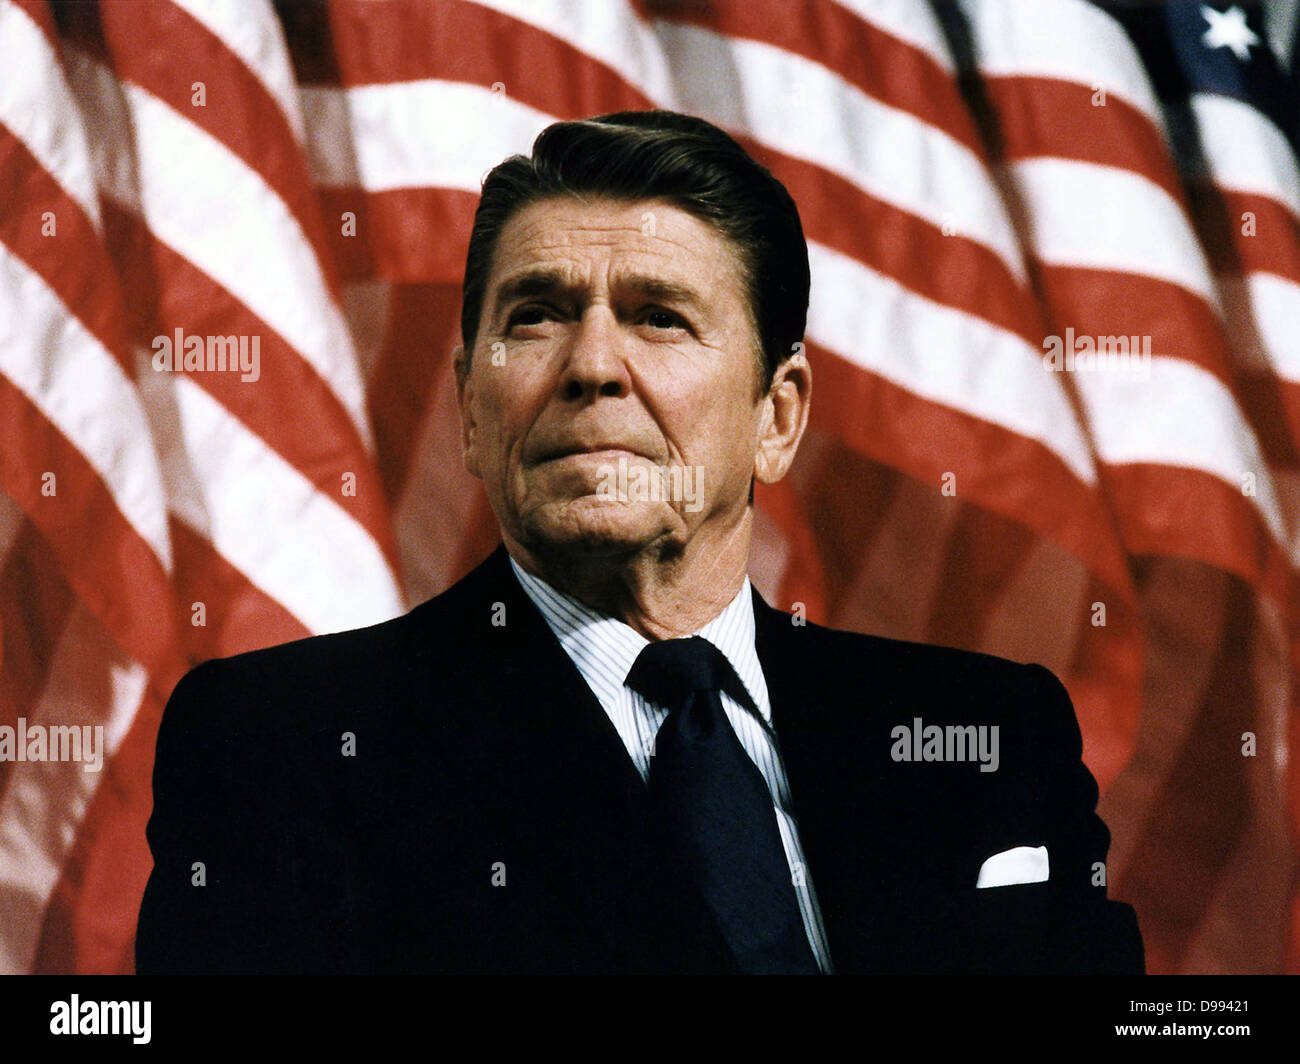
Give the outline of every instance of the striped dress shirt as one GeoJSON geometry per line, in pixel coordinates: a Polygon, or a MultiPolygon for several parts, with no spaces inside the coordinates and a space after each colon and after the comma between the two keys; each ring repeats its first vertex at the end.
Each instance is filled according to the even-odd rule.
{"type": "MultiPolygon", "coordinates": [[[[625,680],[634,662],[649,640],[620,620],[601,614],[522,569],[512,558],[510,563],[520,583],[597,698],[623,742],[642,779],[648,781],[654,738],[671,709],[650,701],[627,686],[625,680]]],[[[772,729],[769,695],[755,646],[755,624],[750,585],[747,577],[740,591],[722,613],[694,633],[712,643],[727,658],[741,680],[752,704],[743,707],[726,691],[721,692],[722,706],[743,748],[757,766],[770,791],[805,930],[818,965],[825,974],[832,971],[821,914],[791,808],[789,784],[772,729]]]]}

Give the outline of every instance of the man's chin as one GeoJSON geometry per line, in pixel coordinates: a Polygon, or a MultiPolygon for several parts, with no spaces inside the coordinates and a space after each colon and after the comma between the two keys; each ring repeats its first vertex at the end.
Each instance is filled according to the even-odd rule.
{"type": "Polygon", "coordinates": [[[524,519],[525,542],[542,553],[571,552],[592,555],[629,555],[646,549],[684,529],[680,516],[665,504],[640,503],[630,504],[592,495],[561,503],[544,505],[524,519]]]}

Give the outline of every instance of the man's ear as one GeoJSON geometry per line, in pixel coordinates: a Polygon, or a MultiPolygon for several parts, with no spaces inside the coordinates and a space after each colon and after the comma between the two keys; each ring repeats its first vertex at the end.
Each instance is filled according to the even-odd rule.
{"type": "Polygon", "coordinates": [[[473,386],[470,379],[470,367],[468,357],[463,344],[457,344],[452,353],[461,425],[462,459],[467,470],[472,476],[480,477],[476,445],[476,425],[473,413],[473,386]]]}
{"type": "Polygon", "coordinates": [[[760,401],[762,408],[754,465],[754,475],[761,483],[770,484],[781,480],[789,470],[806,427],[809,415],[812,379],[811,368],[803,351],[803,344],[798,344],[794,354],[776,369],[771,386],[760,401]]]}

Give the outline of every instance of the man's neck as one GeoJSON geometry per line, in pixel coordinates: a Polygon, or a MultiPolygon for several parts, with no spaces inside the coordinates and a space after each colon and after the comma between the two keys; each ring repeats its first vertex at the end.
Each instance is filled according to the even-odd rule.
{"type": "Polygon", "coordinates": [[[753,513],[750,509],[733,528],[718,537],[696,537],[681,550],[673,550],[657,544],[625,556],[612,554],[596,555],[589,552],[530,550],[506,537],[508,552],[522,568],[601,613],[617,618],[651,640],[689,636],[720,614],[735,597],[746,578],[753,513]]]}

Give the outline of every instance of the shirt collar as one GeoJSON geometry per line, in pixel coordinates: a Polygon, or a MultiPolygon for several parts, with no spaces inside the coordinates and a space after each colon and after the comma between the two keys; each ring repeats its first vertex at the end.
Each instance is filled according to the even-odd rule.
{"type": "MultiPolygon", "coordinates": [[[[621,620],[599,613],[586,604],[522,569],[512,557],[509,562],[520,584],[601,702],[608,706],[616,703],[633,662],[650,641],[621,620]]],[[[769,696],[755,646],[755,622],[750,581],[746,575],[740,590],[723,611],[694,633],[712,643],[731,663],[762,719],[770,725],[771,713],[769,696]]]]}

